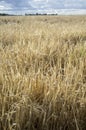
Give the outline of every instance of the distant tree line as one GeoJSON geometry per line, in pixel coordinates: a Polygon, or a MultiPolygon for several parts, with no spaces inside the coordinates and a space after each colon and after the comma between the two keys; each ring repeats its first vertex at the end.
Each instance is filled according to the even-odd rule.
{"type": "MultiPolygon", "coordinates": [[[[59,15],[56,13],[57,14],[52,14],[42,13],[44,14],[39,13],[31,14],[33,13],[29,14],[31,13],[25,13],[25,16],[29,16],[36,15],[36,16],[41,15],[59,15]]],[[[16,16],[12,14],[3,13],[0,13],[0,16],[16,16]]]]}
{"type": "Polygon", "coordinates": [[[41,13],[43,14],[39,13],[31,14],[33,13],[29,14],[25,13],[25,16],[34,15],[59,15],[57,13],[55,14],[51,13],[53,14],[41,13]]]}
{"type": "Polygon", "coordinates": [[[16,16],[12,14],[3,13],[0,13],[0,16],[16,16]]]}
{"type": "Polygon", "coordinates": [[[8,16],[9,14],[4,13],[0,13],[0,16],[8,16]]]}

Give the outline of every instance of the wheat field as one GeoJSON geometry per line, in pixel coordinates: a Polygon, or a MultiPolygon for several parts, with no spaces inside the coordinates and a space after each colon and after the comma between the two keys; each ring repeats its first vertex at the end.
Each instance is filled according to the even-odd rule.
{"type": "Polygon", "coordinates": [[[86,130],[86,16],[11,16],[13,17],[7,16],[9,17],[0,17],[0,130],[86,130]]]}

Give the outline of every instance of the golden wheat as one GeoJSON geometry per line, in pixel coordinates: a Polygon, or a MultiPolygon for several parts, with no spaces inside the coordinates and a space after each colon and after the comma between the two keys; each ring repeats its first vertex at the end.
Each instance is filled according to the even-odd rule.
{"type": "Polygon", "coordinates": [[[0,130],[86,130],[86,16],[39,16],[21,17],[0,17],[0,130]]]}

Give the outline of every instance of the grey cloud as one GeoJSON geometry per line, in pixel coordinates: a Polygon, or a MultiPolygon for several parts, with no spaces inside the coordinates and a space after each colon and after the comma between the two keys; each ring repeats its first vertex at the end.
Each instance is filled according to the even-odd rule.
{"type": "Polygon", "coordinates": [[[86,1],[84,0],[37,0],[39,1],[35,0],[0,0],[0,6],[2,1],[4,2],[4,5],[8,4],[7,5],[12,7],[12,9],[16,10],[14,9],[22,10],[26,8],[26,9],[31,10],[36,10],[34,9],[40,10],[40,9],[44,10],[48,9],[46,10],[51,9],[86,9],[86,1]]]}
{"type": "Polygon", "coordinates": [[[48,0],[48,2],[45,1],[47,0],[41,0],[37,2],[38,1],[30,0],[30,5],[31,3],[32,7],[35,7],[41,9],[39,8],[50,9],[48,8],[57,9],[73,9],[71,8],[78,9],[86,9],[86,1],[84,0],[76,0],[78,1],[74,0],[48,0]]]}
{"type": "Polygon", "coordinates": [[[69,8],[80,9],[86,9],[86,1],[82,0],[76,0],[78,1],[74,0],[69,1],[71,0],[65,0],[64,4],[65,6],[65,8],[69,8]]]}
{"type": "MultiPolygon", "coordinates": [[[[32,7],[29,3],[28,0],[27,1],[23,0],[4,0],[5,3],[10,4],[11,4],[13,9],[16,9],[14,8],[19,9],[24,9],[25,8],[32,9],[32,7]]],[[[2,1],[3,0],[1,0],[1,1],[2,1]]],[[[31,0],[29,0],[29,1],[30,1],[31,0]]]]}

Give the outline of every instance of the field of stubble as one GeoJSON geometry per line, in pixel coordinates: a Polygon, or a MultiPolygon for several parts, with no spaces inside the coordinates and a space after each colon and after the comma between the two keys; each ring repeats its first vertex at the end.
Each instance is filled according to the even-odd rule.
{"type": "Polygon", "coordinates": [[[0,130],[86,130],[86,16],[28,16],[16,17],[0,17],[0,130]]]}

